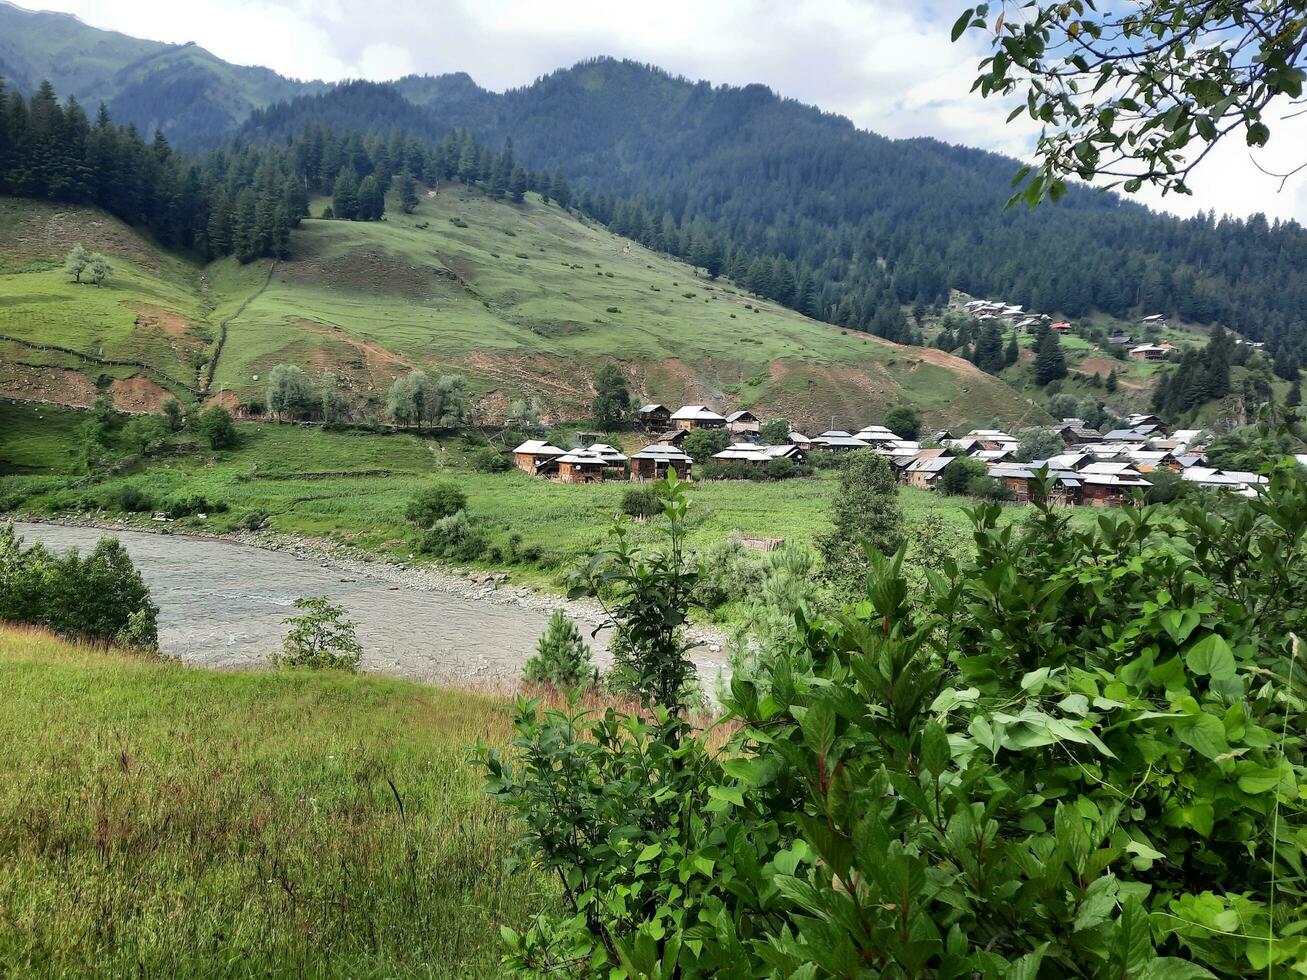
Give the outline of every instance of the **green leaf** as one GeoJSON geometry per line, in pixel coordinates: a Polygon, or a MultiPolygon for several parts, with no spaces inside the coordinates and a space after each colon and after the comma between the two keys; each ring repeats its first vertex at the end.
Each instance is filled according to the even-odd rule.
{"type": "Polygon", "coordinates": [[[1265,146],[1269,139],[1270,135],[1269,127],[1260,122],[1249,125],[1247,130],[1246,141],[1248,146],[1265,146]]]}
{"type": "Polygon", "coordinates": [[[1196,964],[1176,957],[1159,957],[1147,962],[1136,975],[1136,980],[1196,980],[1196,978],[1214,978],[1215,974],[1196,964]]]}
{"type": "Polygon", "coordinates": [[[1229,750],[1225,734],[1225,727],[1222,721],[1214,716],[1200,712],[1178,720],[1174,726],[1176,735],[1180,740],[1189,745],[1206,758],[1214,759],[1229,750]]]}
{"type": "Polygon", "coordinates": [[[951,41],[956,42],[963,34],[967,28],[974,12],[974,8],[967,8],[955,22],[951,31],[951,41]]]}
{"type": "Polygon", "coordinates": [[[925,727],[922,737],[922,762],[925,768],[937,776],[942,775],[947,769],[951,761],[951,753],[947,735],[943,727],[931,720],[925,727]]]}
{"type": "Polygon", "coordinates": [[[661,854],[663,849],[661,844],[655,842],[644,847],[637,860],[637,863],[645,863],[655,858],[661,854]]]}
{"type": "Polygon", "coordinates": [[[711,798],[730,803],[736,806],[744,806],[744,801],[741,790],[735,787],[719,786],[715,785],[708,788],[708,793],[711,798]]]}
{"type": "Polygon", "coordinates": [[[1236,665],[1232,650],[1224,638],[1214,633],[1210,633],[1201,639],[1189,649],[1185,656],[1185,661],[1190,671],[1200,676],[1209,676],[1215,680],[1222,680],[1231,678],[1235,675],[1236,665]]]}
{"type": "Polygon", "coordinates": [[[1174,642],[1178,644],[1184,642],[1200,622],[1200,617],[1197,611],[1192,609],[1176,610],[1164,611],[1159,618],[1163,626],[1174,642]]]}
{"type": "Polygon", "coordinates": [[[830,701],[824,699],[816,702],[810,706],[801,721],[801,727],[805,740],[812,751],[820,755],[826,755],[834,741],[836,720],[834,707],[830,701]]]}

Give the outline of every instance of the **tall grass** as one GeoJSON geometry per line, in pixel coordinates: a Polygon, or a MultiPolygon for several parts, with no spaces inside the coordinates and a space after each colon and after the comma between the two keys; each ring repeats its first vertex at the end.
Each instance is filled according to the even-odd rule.
{"type": "Polygon", "coordinates": [[[501,742],[508,737],[508,721],[492,699],[384,679],[290,672],[238,674],[207,671],[69,644],[30,630],[0,629],[0,975],[234,977],[280,975],[482,977],[496,975],[498,924],[516,924],[553,899],[549,886],[529,870],[510,876],[503,868],[514,834],[506,816],[479,793],[479,775],[467,765],[468,745],[479,736],[501,742]]]}

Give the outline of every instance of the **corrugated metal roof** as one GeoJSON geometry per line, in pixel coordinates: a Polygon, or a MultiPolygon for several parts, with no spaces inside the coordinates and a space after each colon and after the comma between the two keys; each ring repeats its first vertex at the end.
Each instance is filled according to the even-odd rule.
{"type": "Polygon", "coordinates": [[[566,451],[543,440],[527,440],[514,449],[514,453],[537,455],[547,455],[562,456],[566,451]]]}

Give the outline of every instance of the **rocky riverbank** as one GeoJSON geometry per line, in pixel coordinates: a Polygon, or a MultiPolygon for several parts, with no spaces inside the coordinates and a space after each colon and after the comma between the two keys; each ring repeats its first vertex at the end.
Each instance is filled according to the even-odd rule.
{"type": "MultiPolygon", "coordinates": [[[[605,622],[605,615],[598,601],[586,598],[572,599],[514,584],[509,573],[451,569],[430,565],[396,561],[338,542],[263,531],[208,532],[191,528],[180,530],[169,524],[139,523],[90,514],[66,517],[26,515],[15,518],[20,521],[114,532],[144,532],[204,541],[220,541],[280,553],[297,560],[311,562],[332,572],[382,583],[393,589],[410,589],[547,614],[560,607],[587,636],[605,622]]],[[[688,636],[698,645],[692,655],[706,678],[725,665],[726,636],[720,629],[696,624],[688,629],[688,636]]]]}

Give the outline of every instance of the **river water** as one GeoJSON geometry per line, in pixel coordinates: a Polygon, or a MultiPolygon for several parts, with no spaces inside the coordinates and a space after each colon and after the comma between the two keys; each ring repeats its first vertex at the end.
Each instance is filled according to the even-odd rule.
{"type": "MultiPolygon", "coordinates": [[[[29,543],[39,540],[54,551],[77,547],[84,552],[109,533],[119,538],[146,580],[159,607],[160,650],[194,664],[222,668],[265,667],[269,653],[279,648],[286,629],[281,622],[294,613],[293,602],[300,596],[325,595],[348,610],[364,649],[363,670],[455,685],[501,687],[515,681],[548,620],[545,612],[504,601],[495,601],[395,584],[393,578],[351,566],[335,566],[281,552],[224,541],[142,532],[22,523],[16,529],[29,543]]],[[[582,622],[579,628],[596,649],[596,661],[607,662],[602,640],[590,641],[591,628],[582,622]]]]}

